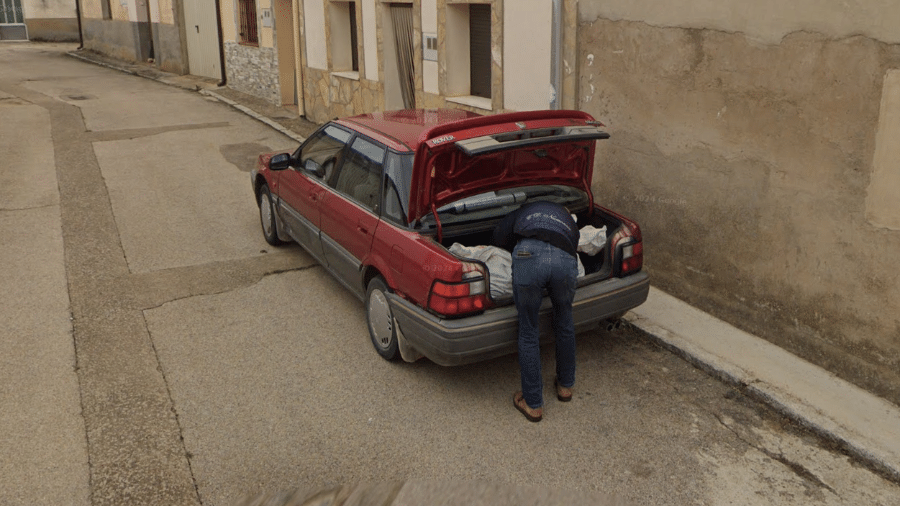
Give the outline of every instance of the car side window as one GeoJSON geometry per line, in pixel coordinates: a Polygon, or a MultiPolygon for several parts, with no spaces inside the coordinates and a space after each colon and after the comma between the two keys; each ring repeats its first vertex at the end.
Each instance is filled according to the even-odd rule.
{"type": "Polygon", "coordinates": [[[405,226],[410,196],[410,192],[413,158],[413,154],[400,154],[392,152],[388,152],[385,162],[384,199],[382,215],[386,218],[398,224],[405,226]]]}
{"type": "Polygon", "coordinates": [[[353,134],[332,125],[328,125],[313,135],[300,149],[297,158],[297,167],[309,169],[316,167],[320,174],[311,174],[317,177],[321,177],[322,181],[328,182],[339,164],[342,151],[353,134]],[[310,160],[315,165],[309,165],[310,160]]]}
{"type": "Polygon", "coordinates": [[[381,198],[381,182],[383,171],[383,162],[386,150],[385,148],[362,137],[357,137],[353,142],[344,162],[340,167],[335,186],[336,190],[343,193],[370,210],[375,210],[381,198]]]}

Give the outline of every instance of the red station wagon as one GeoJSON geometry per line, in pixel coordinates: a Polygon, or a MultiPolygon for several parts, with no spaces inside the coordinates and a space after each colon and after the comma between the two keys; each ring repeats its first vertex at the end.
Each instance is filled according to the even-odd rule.
{"type": "MultiPolygon", "coordinates": [[[[605,245],[594,256],[578,253],[585,273],[579,280],[572,313],[577,332],[611,323],[646,300],[649,288],[648,275],[642,269],[642,239],[638,224],[596,204],[590,188],[596,140],[609,138],[601,123],[580,111],[536,111],[483,116],[459,110],[410,110],[363,115],[332,121],[311,135],[293,154],[262,154],[251,177],[265,239],[272,245],[295,240],[365,304],[370,338],[379,355],[390,360],[399,356],[410,362],[423,356],[440,365],[459,365],[517,352],[517,312],[511,296],[492,296],[490,271],[484,262],[455,255],[447,249],[454,243],[469,246],[490,245],[493,230],[502,217],[527,202],[544,199],[565,205],[577,218],[578,226],[606,227],[605,245]]],[[[541,338],[552,340],[549,297],[541,308],[541,338]]]]}

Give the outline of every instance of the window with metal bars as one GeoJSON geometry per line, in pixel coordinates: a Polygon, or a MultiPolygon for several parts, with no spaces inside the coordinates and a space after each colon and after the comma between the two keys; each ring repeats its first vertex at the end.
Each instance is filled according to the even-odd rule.
{"type": "Polygon", "coordinates": [[[24,24],[24,19],[22,6],[20,0],[0,0],[0,24],[24,24]]]}
{"type": "Polygon", "coordinates": [[[242,44],[258,45],[257,13],[256,6],[256,0],[239,0],[238,5],[240,25],[239,36],[242,44]]]}

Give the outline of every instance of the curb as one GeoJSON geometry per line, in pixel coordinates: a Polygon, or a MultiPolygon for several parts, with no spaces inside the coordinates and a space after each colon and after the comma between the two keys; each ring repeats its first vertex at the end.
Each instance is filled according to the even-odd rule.
{"type": "Polygon", "coordinates": [[[200,94],[214,98],[259,121],[287,136],[298,142],[303,142],[305,138],[282,126],[282,125],[267,117],[257,113],[251,109],[225,97],[213,91],[206,89],[199,89],[200,94]]]}
{"type": "Polygon", "coordinates": [[[659,345],[727,384],[737,387],[747,395],[771,407],[777,412],[831,443],[890,481],[900,483],[900,407],[837,377],[832,373],[806,361],[765,340],[742,331],[652,287],[647,302],[630,312],[623,318],[659,345]]]}

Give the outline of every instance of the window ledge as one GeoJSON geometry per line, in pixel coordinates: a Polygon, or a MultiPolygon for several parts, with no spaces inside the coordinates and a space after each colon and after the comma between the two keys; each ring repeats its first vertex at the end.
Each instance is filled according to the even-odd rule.
{"type": "Polygon", "coordinates": [[[359,71],[337,71],[330,74],[338,77],[359,81],[359,71]]]}
{"type": "Polygon", "coordinates": [[[468,96],[446,97],[446,101],[472,107],[482,109],[488,111],[492,111],[492,100],[489,98],[474,96],[468,96]]]}

